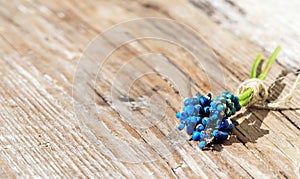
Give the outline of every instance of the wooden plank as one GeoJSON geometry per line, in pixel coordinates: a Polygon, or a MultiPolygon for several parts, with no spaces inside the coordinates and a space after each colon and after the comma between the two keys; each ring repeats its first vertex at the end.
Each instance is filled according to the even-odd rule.
{"type": "MultiPolygon", "coordinates": [[[[216,145],[215,150],[201,151],[194,142],[188,142],[188,136],[176,129],[178,122],[173,115],[181,108],[182,98],[198,92],[205,93],[212,91],[216,93],[225,89],[234,91],[241,82],[248,77],[251,64],[257,53],[263,51],[265,57],[269,56],[275,42],[282,44],[284,50],[269,75],[266,83],[270,85],[283,70],[300,68],[295,56],[300,53],[295,49],[297,42],[297,31],[279,28],[280,24],[296,29],[297,23],[289,25],[283,20],[275,28],[268,28],[263,34],[264,24],[254,15],[268,8],[269,2],[264,3],[259,7],[253,9],[250,2],[219,1],[215,3],[208,1],[142,1],[80,1],[21,1],[1,2],[0,11],[1,80],[0,89],[1,150],[0,171],[1,177],[22,177],[26,176],[55,177],[163,177],[174,178],[178,177],[225,178],[299,177],[300,164],[299,151],[299,110],[275,111],[248,109],[234,118],[241,124],[233,130],[232,137],[222,145],[216,145]],[[107,50],[114,49],[120,40],[141,36],[148,32],[159,34],[183,44],[176,44],[156,39],[143,39],[125,44],[114,51],[103,64],[87,59],[90,42],[97,35],[113,25],[141,17],[169,18],[195,30],[193,33],[176,25],[159,21],[155,24],[142,23],[135,26],[124,26],[126,33],[121,32],[114,36],[108,35],[103,46],[96,46],[95,54],[104,59],[107,50]],[[201,52],[200,58],[196,58],[187,51],[197,42],[201,42],[193,53],[201,52]],[[288,33],[286,40],[275,37],[279,33],[288,33]],[[127,82],[132,82],[129,93],[126,92],[127,82]],[[224,76],[225,83],[215,75],[220,74],[224,76]],[[147,117],[153,109],[155,118],[147,117]],[[217,73],[217,65],[221,66],[222,73],[217,73]],[[263,42],[258,37],[259,33],[263,42]]],[[[291,74],[272,90],[282,95],[286,94],[296,76],[291,74]]],[[[299,89],[295,98],[287,107],[299,107],[299,89]]],[[[281,7],[277,4],[273,9],[264,13],[275,12],[281,7]]],[[[275,24],[269,18],[263,19],[271,24],[275,24]]],[[[295,0],[289,4],[299,5],[295,0]]],[[[286,15],[287,20],[292,20],[290,15],[286,15]]],[[[275,21],[281,18],[276,16],[275,21]]]]}

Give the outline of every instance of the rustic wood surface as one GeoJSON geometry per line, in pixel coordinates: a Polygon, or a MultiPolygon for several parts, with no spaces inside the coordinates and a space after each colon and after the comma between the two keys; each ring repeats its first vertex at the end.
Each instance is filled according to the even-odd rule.
{"type": "Polygon", "coordinates": [[[294,72],[300,69],[299,57],[300,29],[299,15],[300,4],[298,0],[282,1],[240,1],[223,0],[217,1],[201,0],[143,1],[132,0],[122,1],[115,0],[105,1],[86,0],[82,1],[0,0],[0,80],[0,152],[0,178],[35,177],[49,178],[64,177],[139,178],[143,177],[160,178],[300,178],[300,112],[299,107],[300,89],[296,94],[294,99],[286,106],[290,110],[264,110],[251,108],[244,110],[234,117],[240,124],[232,132],[231,138],[222,144],[215,145],[212,150],[200,150],[196,143],[188,141],[188,136],[176,129],[178,122],[174,114],[181,109],[182,98],[197,92],[206,93],[211,91],[216,92],[223,90],[235,91],[238,85],[249,76],[252,61],[260,51],[266,59],[277,45],[282,45],[282,50],[266,81],[272,93],[268,100],[273,100],[286,94],[296,76],[294,72]],[[113,44],[122,38],[135,37],[147,32],[169,30],[167,34],[184,43],[179,45],[156,39],[141,39],[124,44],[113,52],[98,69],[97,61],[84,61],[92,41],[101,33],[114,25],[131,20],[145,17],[171,19],[193,29],[199,38],[175,28],[168,27],[166,23],[155,24],[157,28],[145,23],[146,28],[138,26],[108,37],[104,46],[95,46],[96,54],[109,55],[103,53],[119,44],[113,44]],[[194,47],[205,60],[200,63],[186,49],[194,47]],[[203,63],[215,70],[214,66],[220,65],[221,73],[202,67],[203,63]],[[277,80],[274,86],[270,85],[280,76],[284,76],[286,71],[290,73],[282,80],[277,80]],[[128,94],[126,80],[133,82],[128,94]],[[148,117],[150,113],[161,118],[159,119],[148,117]],[[184,86],[175,86],[182,79],[184,86]],[[201,42],[199,46],[193,46],[196,40],[201,42]],[[223,77],[226,83],[219,81],[223,77]],[[120,103],[114,103],[116,97],[120,103]]]}

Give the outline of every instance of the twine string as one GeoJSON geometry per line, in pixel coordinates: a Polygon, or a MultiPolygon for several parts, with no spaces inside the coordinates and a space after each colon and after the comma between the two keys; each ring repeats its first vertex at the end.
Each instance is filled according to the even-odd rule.
{"type": "Polygon", "coordinates": [[[280,108],[287,103],[291,101],[296,92],[297,88],[297,87],[300,83],[300,73],[299,73],[289,92],[283,97],[274,101],[275,102],[265,103],[265,101],[268,97],[268,89],[263,80],[256,78],[251,78],[246,80],[238,86],[237,94],[241,94],[242,93],[246,90],[250,88],[251,88],[253,92],[252,93],[250,97],[249,104],[248,102],[247,107],[252,106],[259,107],[257,108],[272,109],[278,109],[280,108]]]}
{"type": "Polygon", "coordinates": [[[263,81],[257,78],[250,78],[241,83],[238,88],[237,93],[237,94],[241,94],[242,93],[246,90],[250,88],[253,90],[252,94],[251,94],[249,103],[247,104],[247,108],[248,107],[259,101],[264,101],[267,99],[268,95],[268,91],[266,86],[263,81]]]}

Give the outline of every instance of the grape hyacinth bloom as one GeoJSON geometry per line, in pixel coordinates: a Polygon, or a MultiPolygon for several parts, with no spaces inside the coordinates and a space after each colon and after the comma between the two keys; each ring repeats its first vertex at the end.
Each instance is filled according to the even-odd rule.
{"type": "Polygon", "coordinates": [[[238,97],[233,95],[229,92],[223,92],[221,96],[218,96],[213,100],[210,93],[205,96],[198,94],[194,97],[185,99],[184,102],[183,112],[176,112],[176,118],[180,119],[180,124],[177,128],[182,131],[185,127],[188,135],[191,135],[191,139],[195,141],[199,141],[199,146],[201,149],[214,140],[217,141],[225,141],[228,137],[228,131],[232,130],[234,126],[228,118],[234,114],[241,109],[238,97]]]}

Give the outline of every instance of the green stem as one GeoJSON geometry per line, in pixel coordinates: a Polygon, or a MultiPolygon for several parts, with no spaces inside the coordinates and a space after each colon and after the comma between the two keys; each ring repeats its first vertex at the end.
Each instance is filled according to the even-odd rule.
{"type": "Polygon", "coordinates": [[[253,91],[253,89],[251,88],[247,88],[249,89],[244,90],[244,92],[238,95],[238,97],[240,101],[244,100],[248,98],[252,95],[253,91]]]}
{"type": "Polygon", "coordinates": [[[240,105],[243,106],[247,106],[249,103],[251,99],[252,98],[250,98],[240,101],[240,105]]]}
{"type": "MultiPolygon", "coordinates": [[[[271,56],[267,62],[267,63],[261,74],[258,77],[258,79],[263,80],[265,79],[267,75],[271,68],[271,67],[275,60],[280,50],[280,46],[278,46],[274,51],[271,56]]],[[[245,106],[248,105],[252,97],[253,91],[253,89],[251,88],[249,88],[245,90],[240,94],[238,96],[240,103],[241,106],[245,106]]],[[[250,78],[256,78],[257,68],[261,60],[262,55],[260,54],[259,53],[252,67],[250,78]]]]}
{"type": "Polygon", "coordinates": [[[264,69],[260,75],[259,75],[258,79],[263,80],[265,79],[268,72],[270,71],[271,67],[275,60],[277,55],[278,54],[280,50],[280,46],[278,46],[272,54],[267,63],[264,69]]]}
{"type": "Polygon", "coordinates": [[[238,96],[240,103],[241,106],[245,106],[249,103],[253,93],[253,89],[251,88],[246,89],[243,93],[242,93],[238,95],[238,96]]]}
{"type": "Polygon", "coordinates": [[[260,64],[262,57],[261,53],[260,55],[259,53],[256,59],[253,64],[251,72],[250,78],[256,78],[258,65],[260,64]]]}

